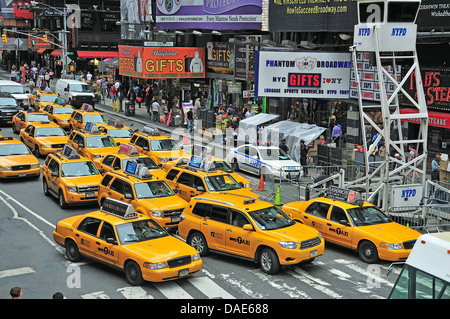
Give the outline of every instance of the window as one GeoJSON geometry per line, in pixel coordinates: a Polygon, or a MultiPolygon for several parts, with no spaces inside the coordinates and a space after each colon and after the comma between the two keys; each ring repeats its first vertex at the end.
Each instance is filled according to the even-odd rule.
{"type": "Polygon", "coordinates": [[[170,170],[166,177],[166,179],[174,181],[172,180],[178,175],[179,171],[174,169],[170,170]]]}
{"type": "Polygon", "coordinates": [[[209,213],[210,211],[211,205],[203,203],[197,203],[193,209],[192,212],[194,214],[201,217],[209,217],[209,213]]]}
{"type": "Polygon", "coordinates": [[[415,2],[408,2],[390,2],[388,5],[388,22],[414,22],[417,13],[419,8],[420,3],[419,1],[415,2]]]}
{"type": "Polygon", "coordinates": [[[110,187],[111,190],[117,192],[121,194],[125,194],[124,193],[125,182],[117,178],[112,182],[112,183],[110,187]]]}
{"type": "Polygon", "coordinates": [[[49,163],[48,168],[50,172],[57,172],[59,176],[59,163],[57,161],[53,160],[49,163]]]}
{"type": "Polygon", "coordinates": [[[318,202],[314,202],[306,209],[305,213],[322,218],[326,218],[330,206],[331,205],[318,202]]]}
{"type": "Polygon", "coordinates": [[[224,223],[227,223],[228,221],[228,210],[226,207],[218,206],[212,206],[210,215],[210,219],[213,220],[224,223]]]}
{"type": "Polygon", "coordinates": [[[109,175],[105,175],[105,176],[102,181],[101,184],[101,185],[106,186],[108,185],[111,180],[112,180],[113,176],[109,175]]]}
{"type": "Polygon", "coordinates": [[[95,218],[89,217],[86,218],[86,219],[81,222],[78,228],[78,230],[89,234],[95,236],[97,235],[98,229],[101,223],[101,220],[95,218]]]}
{"type": "Polygon", "coordinates": [[[114,160],[116,157],[113,155],[110,155],[106,156],[102,163],[107,166],[110,167],[112,167],[112,164],[114,160]]]}
{"type": "Polygon", "coordinates": [[[230,224],[234,226],[242,228],[245,224],[251,224],[245,215],[238,211],[232,210],[230,212],[231,216],[230,217],[230,224]]]}
{"type": "Polygon", "coordinates": [[[178,179],[177,182],[181,184],[192,188],[194,187],[193,180],[194,180],[193,175],[192,175],[188,173],[182,173],[178,179]]]}
{"type": "Polygon", "coordinates": [[[149,144],[147,139],[140,137],[136,142],[136,146],[138,146],[144,149],[149,149],[149,144]]]}
{"type": "Polygon", "coordinates": [[[100,238],[106,241],[107,239],[111,239],[111,238],[115,240],[116,238],[113,226],[112,226],[108,223],[104,222],[100,233],[100,238]]]}
{"type": "Polygon", "coordinates": [[[137,135],[133,135],[130,141],[130,143],[135,143],[136,139],[137,141],[138,136],[137,135]]]}
{"type": "Polygon", "coordinates": [[[360,21],[362,23],[380,23],[384,21],[384,3],[382,2],[374,2],[376,3],[370,2],[372,3],[360,3],[359,5],[360,21]]]}
{"type": "Polygon", "coordinates": [[[335,206],[333,206],[330,216],[330,220],[338,223],[342,224],[342,221],[344,221],[348,222],[348,219],[345,212],[342,208],[335,206]]]}

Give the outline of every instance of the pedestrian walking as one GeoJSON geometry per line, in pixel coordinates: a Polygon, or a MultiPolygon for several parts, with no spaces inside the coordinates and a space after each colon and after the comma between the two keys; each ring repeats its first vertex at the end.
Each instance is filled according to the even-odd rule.
{"type": "Polygon", "coordinates": [[[193,114],[192,109],[189,109],[187,113],[186,114],[187,118],[188,130],[191,134],[193,130],[193,114]]]}
{"type": "Polygon", "coordinates": [[[14,287],[10,289],[10,294],[12,298],[13,299],[19,299],[22,295],[22,289],[19,287],[14,287]]]}
{"type": "Polygon", "coordinates": [[[118,102],[119,108],[119,112],[123,112],[123,103],[124,95],[121,88],[119,90],[118,88],[117,95],[118,102]]]}
{"type": "Polygon", "coordinates": [[[153,121],[158,122],[159,122],[159,106],[160,106],[157,100],[158,99],[154,99],[154,103],[153,101],[152,105],[153,121]]]}
{"type": "Polygon", "coordinates": [[[119,112],[119,105],[117,101],[117,91],[115,86],[113,85],[110,90],[110,94],[113,105],[113,111],[115,112],[119,112]]]}
{"type": "Polygon", "coordinates": [[[309,157],[310,153],[310,152],[309,148],[305,145],[305,141],[301,139],[300,144],[300,164],[301,164],[303,168],[304,176],[307,176],[308,172],[307,163],[307,157],[309,157]]]}
{"type": "Polygon", "coordinates": [[[335,122],[332,132],[332,137],[331,135],[332,142],[335,142],[337,147],[339,144],[340,137],[342,133],[341,126],[340,124],[336,124],[335,122]]]}
{"type": "Polygon", "coordinates": [[[431,176],[431,181],[438,182],[440,181],[440,174],[439,172],[440,168],[440,164],[441,156],[438,152],[433,160],[431,164],[432,169],[431,176]]]}

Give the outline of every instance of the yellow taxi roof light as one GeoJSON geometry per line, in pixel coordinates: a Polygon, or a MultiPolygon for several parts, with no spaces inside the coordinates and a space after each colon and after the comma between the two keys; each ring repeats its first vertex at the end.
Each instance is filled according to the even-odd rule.
{"type": "Polygon", "coordinates": [[[79,159],[80,157],[77,151],[72,147],[66,144],[61,151],[61,154],[68,159],[79,159]]]}
{"type": "Polygon", "coordinates": [[[138,156],[139,154],[136,147],[133,145],[122,143],[119,147],[118,153],[123,154],[129,156],[138,156]]]}
{"type": "Polygon", "coordinates": [[[100,209],[101,212],[107,213],[125,219],[133,219],[138,217],[137,213],[135,212],[134,208],[131,204],[125,203],[121,201],[110,198],[106,198],[103,203],[102,207],[100,209]]]}
{"type": "Polygon", "coordinates": [[[108,125],[116,127],[122,127],[125,126],[121,123],[120,122],[118,119],[111,119],[109,120],[108,121],[108,125]]]}
{"type": "Polygon", "coordinates": [[[191,156],[191,158],[189,162],[185,167],[206,172],[216,172],[215,166],[213,162],[210,159],[197,156],[191,156]]]}
{"type": "Polygon", "coordinates": [[[84,129],[86,131],[92,134],[100,134],[100,132],[96,124],[91,122],[86,122],[84,129]]]}
{"type": "Polygon", "coordinates": [[[151,179],[152,177],[148,168],[143,164],[139,164],[135,161],[128,161],[124,170],[124,172],[133,176],[139,179],[151,179]]]}
{"type": "Polygon", "coordinates": [[[141,132],[152,136],[157,136],[161,135],[158,129],[154,127],[146,125],[141,132]]]}
{"type": "Polygon", "coordinates": [[[346,202],[357,205],[362,205],[363,203],[361,195],[361,193],[359,192],[348,189],[338,187],[334,186],[330,186],[330,187],[327,192],[326,197],[332,199],[341,201],[346,202]]]}
{"type": "Polygon", "coordinates": [[[95,111],[94,110],[93,106],[89,104],[85,103],[83,103],[80,109],[84,111],[91,112],[95,111]]]}

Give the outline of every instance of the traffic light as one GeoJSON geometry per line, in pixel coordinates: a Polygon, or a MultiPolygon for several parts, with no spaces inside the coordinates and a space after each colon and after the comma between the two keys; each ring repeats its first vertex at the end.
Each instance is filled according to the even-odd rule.
{"type": "Polygon", "coordinates": [[[3,43],[7,43],[7,38],[6,33],[2,33],[2,41],[3,43]]]}
{"type": "Polygon", "coordinates": [[[44,34],[43,37],[44,41],[47,42],[48,42],[48,38],[46,34],[44,34]]]}

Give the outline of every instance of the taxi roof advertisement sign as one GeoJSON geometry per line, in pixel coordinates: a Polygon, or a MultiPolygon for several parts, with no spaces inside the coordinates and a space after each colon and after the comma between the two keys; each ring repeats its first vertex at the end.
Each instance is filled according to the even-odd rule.
{"type": "Polygon", "coordinates": [[[270,0],[268,14],[269,30],[272,32],[281,32],[285,31],[290,32],[300,31],[305,32],[309,31],[353,32],[354,25],[357,23],[357,8],[355,0],[342,0],[338,1],[320,0],[270,0]]]}
{"type": "Polygon", "coordinates": [[[349,98],[349,93],[351,62],[351,53],[311,52],[290,52],[288,53],[280,51],[256,51],[255,95],[262,97],[311,98],[341,98],[345,99],[349,98]]]}
{"type": "Polygon", "coordinates": [[[262,0],[249,0],[231,1],[209,0],[198,0],[186,1],[176,0],[172,1],[156,0],[156,24],[158,28],[169,29],[199,29],[222,30],[235,30],[246,29],[261,30],[262,12],[262,0]]]}
{"type": "Polygon", "coordinates": [[[120,75],[133,76],[133,77],[162,79],[163,78],[205,78],[205,48],[167,47],[143,47],[119,46],[119,71],[120,75]]]}

